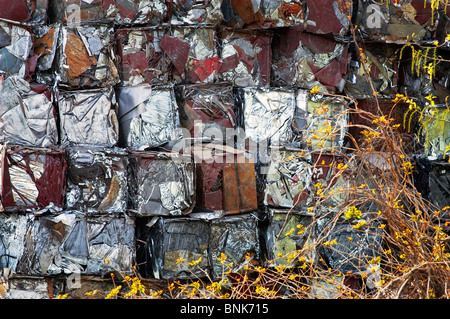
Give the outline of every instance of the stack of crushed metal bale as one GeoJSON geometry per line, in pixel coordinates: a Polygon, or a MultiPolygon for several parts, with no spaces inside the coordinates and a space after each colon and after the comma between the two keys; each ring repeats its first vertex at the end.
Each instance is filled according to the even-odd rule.
{"type": "MultiPolygon", "coordinates": [[[[347,164],[347,124],[364,120],[350,115],[349,97],[359,101],[360,108],[372,110],[372,86],[363,73],[367,69],[383,106],[388,110],[396,93],[403,92],[424,102],[431,93],[445,106],[449,72],[443,69],[431,79],[411,71],[410,58],[399,59],[401,46],[414,33],[418,41],[443,40],[436,24],[447,26],[448,16],[424,7],[421,0],[383,6],[372,0],[357,0],[350,4],[342,0],[242,0],[123,0],[0,0],[0,177],[0,267],[10,282],[9,298],[33,297],[46,298],[79,288],[69,284],[75,278],[104,278],[115,272],[159,279],[186,278],[210,274],[215,278],[222,277],[221,253],[233,264],[231,272],[238,272],[246,261],[270,266],[286,264],[289,253],[308,247],[325,234],[327,240],[338,242],[334,249],[308,250],[307,260],[358,275],[367,271],[367,262],[381,252],[382,234],[375,224],[357,232],[350,221],[333,219],[334,213],[347,206],[344,189],[353,179],[340,169],[347,164]],[[349,19],[362,30],[355,40],[349,31],[349,19]],[[18,281],[36,280],[31,289],[20,290],[18,281]],[[365,47],[362,57],[354,41],[365,47]],[[323,191],[333,195],[321,200],[323,191]],[[198,267],[189,266],[195,260],[198,267]]],[[[425,152],[417,161],[427,167],[424,194],[437,205],[448,206],[447,165],[441,159],[448,153],[447,132],[432,131],[442,123],[426,125],[425,152]]],[[[448,109],[436,107],[447,126],[448,109]]]]}

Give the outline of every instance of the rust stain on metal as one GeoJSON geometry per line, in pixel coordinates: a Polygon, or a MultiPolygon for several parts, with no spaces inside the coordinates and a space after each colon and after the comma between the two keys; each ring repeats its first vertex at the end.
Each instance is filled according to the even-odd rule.
{"type": "Polygon", "coordinates": [[[68,71],[68,75],[69,81],[83,74],[86,70],[90,69],[92,65],[96,65],[97,61],[94,56],[90,56],[82,40],[77,37],[74,32],[68,31],[67,36],[67,43],[65,47],[65,52],[67,65],[70,67],[68,71]]]}

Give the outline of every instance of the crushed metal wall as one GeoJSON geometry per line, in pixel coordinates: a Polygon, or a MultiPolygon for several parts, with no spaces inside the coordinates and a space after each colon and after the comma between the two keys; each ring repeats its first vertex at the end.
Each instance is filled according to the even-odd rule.
{"type": "MultiPolygon", "coordinates": [[[[184,278],[202,275],[203,271],[190,272],[188,263],[202,257],[199,267],[217,278],[222,270],[217,258],[225,252],[237,272],[246,257],[264,265],[271,258],[273,267],[287,261],[277,256],[302,248],[328,229],[330,241],[336,240],[338,249],[309,251],[311,260],[322,259],[329,267],[358,274],[365,271],[366,262],[379,254],[382,234],[377,231],[367,233],[355,232],[348,222],[330,223],[333,212],[349,198],[337,191],[321,208],[321,218],[313,225],[307,208],[317,202],[315,185],[321,184],[331,191],[350,184],[351,176],[335,174],[344,162],[346,123],[369,124],[347,112],[351,108],[344,96],[359,100],[361,109],[372,111],[372,93],[361,63],[362,58],[385,111],[396,93],[403,92],[423,103],[429,94],[435,95],[440,106],[445,105],[449,84],[448,66],[438,65],[433,81],[412,71],[410,58],[406,53],[400,59],[400,48],[413,33],[421,43],[443,42],[450,28],[448,11],[424,8],[422,0],[386,5],[370,0],[357,0],[349,8],[343,0],[240,0],[187,1],[175,0],[79,0],[0,0],[0,268],[8,289],[2,298],[51,298],[68,291],[77,299],[90,287],[112,288],[107,279],[111,272],[133,273],[133,265],[144,278],[184,278]],[[239,143],[225,144],[229,130],[259,147],[267,146],[267,152],[254,154],[239,143]],[[362,57],[349,32],[349,19],[360,27],[357,40],[365,50],[362,57]],[[334,130],[329,138],[317,128],[325,123],[334,130]],[[75,275],[81,275],[81,289],[70,287],[75,275]],[[300,232],[289,238],[284,235],[300,224],[300,232]],[[335,96],[307,93],[314,87],[335,96]],[[193,149],[192,142],[210,143],[193,149]],[[305,148],[313,154],[307,157],[300,155],[305,148]],[[351,246],[346,243],[347,237],[355,238],[351,246]]],[[[415,174],[425,198],[440,208],[448,206],[450,174],[443,158],[448,155],[448,108],[433,109],[438,118],[424,126],[422,155],[417,155],[415,174]]],[[[406,106],[400,105],[394,119],[400,123],[406,106]]],[[[448,57],[447,47],[441,47],[439,53],[448,57]]]]}

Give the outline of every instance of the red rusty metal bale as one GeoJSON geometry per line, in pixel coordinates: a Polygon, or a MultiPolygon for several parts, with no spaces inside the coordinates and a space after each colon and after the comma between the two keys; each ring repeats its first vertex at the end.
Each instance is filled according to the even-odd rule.
{"type": "Polygon", "coordinates": [[[211,210],[217,210],[222,211],[226,214],[234,214],[253,211],[258,208],[257,200],[255,167],[252,159],[242,151],[216,144],[208,144],[203,147],[194,148],[194,157],[196,161],[197,183],[197,206],[211,210]]]}
{"type": "Polygon", "coordinates": [[[52,205],[61,208],[64,206],[66,174],[67,166],[64,150],[39,148],[29,148],[17,146],[4,146],[1,159],[1,174],[2,178],[1,185],[1,200],[3,208],[7,211],[12,210],[40,209],[52,205]]]}

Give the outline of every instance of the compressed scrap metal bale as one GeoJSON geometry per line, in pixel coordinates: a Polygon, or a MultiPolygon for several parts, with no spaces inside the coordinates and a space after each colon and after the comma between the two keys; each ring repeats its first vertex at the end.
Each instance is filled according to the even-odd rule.
{"type": "Polygon", "coordinates": [[[272,28],[304,24],[307,13],[306,1],[302,0],[267,0],[259,1],[243,0],[239,1],[231,0],[223,0],[222,6],[222,10],[225,22],[228,26],[236,28],[250,28],[254,29],[261,28],[272,28]]]}
{"type": "Polygon", "coordinates": [[[313,215],[307,212],[287,210],[269,209],[267,217],[268,225],[263,231],[263,239],[265,255],[270,266],[283,265],[293,265],[299,261],[295,259],[297,251],[305,249],[302,255],[307,257],[311,261],[315,260],[316,254],[313,247],[309,248],[304,246],[314,244],[314,230],[313,215]]]}
{"type": "MultiPolygon", "coordinates": [[[[378,221],[367,221],[367,224],[358,228],[353,227],[361,220],[341,221],[337,222],[333,220],[327,221],[328,217],[323,217],[324,222],[318,222],[316,229],[318,238],[322,243],[319,249],[319,254],[328,265],[333,269],[339,270],[343,273],[351,272],[357,274],[366,273],[370,273],[369,267],[374,258],[381,256],[382,252],[383,238],[383,232],[379,227],[378,221]],[[323,244],[328,241],[328,245],[323,244]]],[[[363,220],[367,217],[363,215],[363,220]]]]}
{"type": "Polygon", "coordinates": [[[307,17],[305,23],[305,31],[318,34],[330,34],[337,38],[347,35],[350,25],[349,17],[351,17],[353,9],[353,3],[343,0],[307,0],[307,17]]]}
{"type": "Polygon", "coordinates": [[[225,140],[227,137],[227,129],[237,129],[236,116],[234,112],[234,98],[232,85],[225,83],[216,83],[207,85],[198,84],[182,86],[178,92],[178,99],[180,114],[180,119],[182,126],[190,131],[193,138],[213,138],[219,140],[225,140]]]}
{"type": "Polygon", "coordinates": [[[117,106],[115,94],[113,88],[106,88],[102,89],[83,90],[73,91],[61,91],[58,99],[60,126],[60,133],[61,145],[66,146],[77,145],[113,147],[118,143],[119,133],[119,127],[117,117],[117,106]]]}
{"type": "Polygon", "coordinates": [[[293,122],[296,108],[296,100],[294,91],[286,89],[241,88],[237,91],[237,105],[241,115],[238,122],[239,126],[244,128],[246,137],[251,139],[256,142],[267,141],[274,145],[278,144],[283,145],[291,142],[294,136],[291,126],[293,122]]]}
{"type": "Polygon", "coordinates": [[[193,277],[205,277],[204,271],[208,271],[210,267],[208,255],[208,249],[210,228],[209,223],[205,220],[193,218],[167,218],[159,217],[156,221],[143,218],[139,219],[137,230],[137,263],[140,274],[145,277],[151,277],[159,279],[166,279],[177,278],[181,279],[193,277]],[[188,265],[194,261],[199,263],[195,266],[188,265]]]}
{"type": "Polygon", "coordinates": [[[171,19],[170,21],[171,25],[188,24],[208,24],[219,25],[223,20],[223,15],[221,10],[222,0],[207,0],[209,1],[201,0],[170,0],[168,1],[171,5],[171,19]]]}
{"type": "Polygon", "coordinates": [[[340,97],[317,94],[309,94],[302,90],[296,92],[296,103],[295,116],[291,126],[302,146],[316,151],[321,150],[325,152],[340,151],[344,145],[349,121],[348,116],[348,103],[346,99],[340,97]]]}
{"type": "Polygon", "coordinates": [[[67,160],[68,164],[65,209],[78,210],[91,213],[106,213],[123,212],[127,207],[127,167],[128,161],[126,152],[120,149],[93,149],[71,148],[67,150],[67,160]]]}
{"type": "Polygon", "coordinates": [[[0,84],[0,120],[1,124],[0,131],[0,142],[19,145],[41,147],[49,147],[58,143],[58,132],[56,120],[56,111],[53,104],[50,89],[44,85],[31,85],[23,79],[17,76],[10,76],[0,84]]]}
{"type": "Polygon", "coordinates": [[[153,28],[145,27],[140,28],[123,28],[116,30],[117,53],[120,58],[119,71],[121,79],[121,83],[125,86],[132,85],[136,85],[144,82],[152,84],[164,84],[170,82],[170,75],[172,64],[168,56],[164,54],[160,46],[161,37],[169,31],[165,29],[153,27],[153,28]]]}
{"type": "MultiPolygon", "coordinates": [[[[114,3],[116,15],[115,16],[115,24],[147,24],[156,25],[167,20],[169,13],[166,1],[162,0],[115,0],[114,3]]],[[[111,4],[107,11],[112,11],[111,4]]]]}
{"type": "Polygon", "coordinates": [[[349,199],[348,192],[352,178],[351,173],[351,169],[342,169],[347,163],[344,156],[340,156],[334,153],[317,152],[312,154],[312,174],[311,178],[312,190],[315,194],[315,202],[332,210],[337,208],[337,209],[349,199]]]}
{"type": "Polygon", "coordinates": [[[298,208],[307,206],[311,204],[310,190],[311,188],[312,166],[309,157],[301,155],[303,152],[280,149],[276,149],[272,148],[270,154],[270,162],[265,181],[264,200],[264,204],[273,207],[298,208]]]}
{"type": "Polygon", "coordinates": [[[155,25],[167,20],[168,12],[167,6],[164,0],[71,0],[51,0],[50,5],[52,12],[53,20],[67,24],[102,23],[113,22],[120,25],[125,24],[150,24],[155,25]]]}
{"type": "Polygon", "coordinates": [[[114,21],[117,12],[114,4],[115,0],[49,0],[49,14],[51,17],[52,22],[61,22],[70,25],[79,25],[83,23],[105,23],[114,21]]]}
{"type": "Polygon", "coordinates": [[[211,220],[209,248],[209,254],[212,271],[212,275],[216,278],[223,278],[226,271],[237,272],[245,265],[247,255],[255,260],[259,259],[260,248],[259,241],[258,218],[255,214],[251,213],[249,214],[229,216],[211,220]],[[226,260],[222,263],[219,259],[223,257],[222,253],[226,256],[226,260]],[[231,268],[224,265],[233,262],[231,268]]]}
{"type": "Polygon", "coordinates": [[[381,41],[391,43],[403,43],[414,36],[415,41],[430,40],[438,27],[439,17],[438,10],[433,10],[431,2],[421,0],[403,1],[389,1],[385,3],[381,3],[373,0],[359,0],[355,3],[357,7],[356,15],[354,19],[359,28],[364,39],[374,41],[381,41]]]}
{"type": "Polygon", "coordinates": [[[369,99],[373,98],[373,89],[377,92],[377,96],[387,98],[394,97],[398,89],[399,75],[399,51],[397,46],[393,45],[381,45],[368,43],[360,45],[363,50],[361,53],[353,44],[348,47],[351,55],[350,68],[344,88],[344,93],[348,96],[355,99],[369,99]],[[370,81],[366,78],[368,73],[370,81]],[[361,61],[362,58],[364,65],[361,61]]]}
{"type": "Polygon", "coordinates": [[[425,106],[422,112],[422,128],[420,137],[423,145],[424,146],[423,155],[430,160],[438,160],[447,159],[450,153],[449,141],[450,133],[450,124],[448,121],[450,118],[450,110],[447,105],[440,104],[432,106],[431,105],[425,106]]]}
{"type": "Polygon", "coordinates": [[[130,208],[135,210],[138,216],[178,216],[189,212],[195,203],[195,193],[194,164],[191,157],[174,153],[136,152],[129,155],[129,190],[130,208]]]}
{"type": "Polygon", "coordinates": [[[324,94],[327,90],[333,92],[338,91],[342,91],[345,83],[345,76],[348,71],[349,57],[347,44],[339,43],[322,35],[318,35],[302,32],[302,27],[292,27],[278,29],[274,35],[273,46],[272,79],[270,84],[277,86],[302,85],[300,86],[311,89],[317,85],[324,94]]]}
{"type": "Polygon", "coordinates": [[[21,214],[13,213],[9,214],[1,213],[0,216],[0,267],[3,269],[9,268],[14,272],[16,271],[18,262],[24,251],[25,236],[29,225],[33,220],[33,216],[30,214],[21,214]]]}
{"type": "Polygon", "coordinates": [[[0,0],[0,19],[4,19],[12,21],[19,22],[32,25],[37,25],[46,23],[47,19],[48,0],[17,0],[13,1],[9,0],[0,0]]]}
{"type": "Polygon", "coordinates": [[[196,164],[197,206],[215,211],[222,211],[226,214],[234,214],[254,211],[258,208],[256,185],[256,177],[254,159],[250,154],[233,148],[211,143],[194,149],[194,156],[196,164]]]}
{"type": "Polygon", "coordinates": [[[219,34],[221,45],[221,54],[222,64],[219,70],[219,80],[227,81],[238,87],[259,86],[268,86],[270,83],[271,71],[272,51],[271,46],[273,34],[268,31],[238,31],[226,29],[221,29],[219,34]]]}
{"type": "Polygon", "coordinates": [[[115,214],[100,216],[88,216],[79,212],[71,211],[52,216],[46,216],[36,217],[33,224],[27,230],[24,251],[17,267],[17,272],[24,274],[49,275],[77,273],[81,274],[104,275],[116,271],[126,274],[132,274],[135,257],[135,222],[133,218],[123,215],[115,214]]]}
{"type": "Polygon", "coordinates": [[[114,29],[107,25],[85,25],[74,28],[67,26],[62,26],[59,47],[59,53],[57,69],[59,78],[58,85],[61,87],[72,88],[82,88],[105,87],[117,84],[119,81],[119,73],[116,65],[117,59],[114,50],[115,43],[114,34],[114,29]]]}
{"type": "Polygon", "coordinates": [[[200,28],[191,26],[185,27],[175,27],[172,31],[172,35],[165,35],[161,38],[160,45],[161,49],[168,57],[173,65],[172,75],[176,82],[193,83],[210,83],[215,81],[222,65],[216,46],[216,36],[214,28],[207,26],[200,28]]]}
{"type": "Polygon", "coordinates": [[[29,28],[25,26],[13,24],[11,23],[0,21],[0,75],[4,74],[7,76],[16,75],[28,80],[35,69],[36,61],[38,56],[33,54],[33,38],[29,28]]]}
{"type": "Polygon", "coordinates": [[[65,158],[64,151],[56,149],[38,148],[28,148],[17,146],[2,146],[2,154],[0,162],[1,166],[1,203],[5,211],[14,210],[24,210],[42,208],[49,206],[62,208],[64,204],[65,192],[65,181],[67,165],[65,158]]]}
{"type": "Polygon", "coordinates": [[[119,145],[123,147],[127,147],[133,150],[142,150],[146,148],[153,148],[177,139],[179,135],[179,131],[180,123],[174,91],[172,86],[162,87],[152,87],[148,84],[144,84],[136,86],[116,88],[118,103],[118,117],[120,134],[119,135],[119,145]]]}

